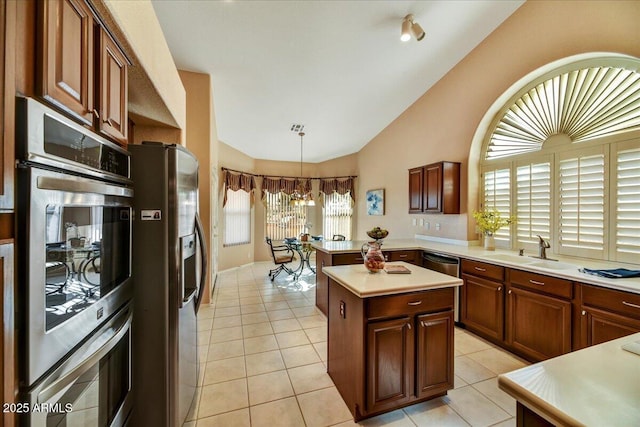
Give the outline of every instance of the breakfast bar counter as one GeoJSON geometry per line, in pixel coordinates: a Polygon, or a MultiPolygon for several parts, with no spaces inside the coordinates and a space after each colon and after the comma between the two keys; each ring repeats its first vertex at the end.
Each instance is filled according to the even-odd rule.
{"type": "Polygon", "coordinates": [[[463,282],[459,279],[403,262],[391,262],[387,266],[404,266],[411,274],[369,273],[363,264],[327,267],[323,270],[328,277],[328,308],[327,370],[333,381],[356,421],[445,394],[453,385],[453,325],[454,289],[463,282]]]}
{"type": "Polygon", "coordinates": [[[635,343],[640,350],[640,332],[631,335],[580,350],[522,368],[499,376],[498,386],[518,401],[518,426],[539,425],[576,426],[640,426],[640,355],[622,349],[623,345],[635,343]]]}

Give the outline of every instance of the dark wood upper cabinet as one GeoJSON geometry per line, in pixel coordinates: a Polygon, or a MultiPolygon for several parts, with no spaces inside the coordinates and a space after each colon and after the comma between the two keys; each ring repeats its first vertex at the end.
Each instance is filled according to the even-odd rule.
{"type": "Polygon", "coordinates": [[[49,0],[39,2],[38,25],[40,35],[37,45],[37,56],[38,69],[36,84],[37,95],[77,120],[82,124],[93,129],[122,146],[126,146],[128,129],[127,116],[127,69],[129,62],[120,47],[115,43],[99,18],[85,0],[49,0]]]}
{"type": "Polygon", "coordinates": [[[123,53],[104,30],[100,30],[99,44],[100,62],[100,70],[98,80],[100,84],[100,109],[97,119],[100,132],[117,140],[121,145],[126,146],[128,130],[127,110],[127,60],[123,53]]]}
{"type": "Polygon", "coordinates": [[[460,214],[460,163],[443,161],[417,168],[413,168],[409,170],[409,213],[427,213],[460,214]]]}
{"type": "Polygon", "coordinates": [[[431,165],[425,166],[424,178],[424,212],[435,212],[437,213],[442,212],[442,170],[443,172],[442,163],[439,163],[431,165]]]}
{"type": "Polygon", "coordinates": [[[94,32],[95,18],[89,6],[82,0],[51,0],[41,2],[42,13],[39,14],[41,34],[39,63],[41,68],[40,80],[36,86],[43,97],[49,102],[70,113],[86,125],[93,125],[94,99],[94,32]]]}
{"type": "Polygon", "coordinates": [[[423,195],[424,173],[424,167],[420,167],[418,168],[414,168],[409,170],[409,213],[421,213],[423,208],[423,195]]]}

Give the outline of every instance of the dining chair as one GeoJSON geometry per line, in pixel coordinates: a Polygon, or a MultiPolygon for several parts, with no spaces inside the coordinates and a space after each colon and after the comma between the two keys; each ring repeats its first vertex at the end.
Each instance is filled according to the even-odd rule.
{"type": "Polygon", "coordinates": [[[274,263],[277,267],[269,271],[269,277],[272,282],[277,275],[284,271],[291,275],[295,272],[286,265],[290,263],[294,260],[294,251],[288,246],[283,244],[281,245],[274,245],[270,237],[266,237],[265,240],[270,249],[272,258],[274,263]]]}

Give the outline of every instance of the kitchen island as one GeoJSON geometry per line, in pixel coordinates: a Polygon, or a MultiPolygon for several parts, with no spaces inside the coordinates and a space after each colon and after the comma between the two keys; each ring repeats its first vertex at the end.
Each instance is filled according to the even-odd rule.
{"type": "Polygon", "coordinates": [[[623,345],[636,342],[640,349],[640,332],[631,335],[551,359],[514,371],[498,376],[498,386],[517,400],[517,425],[522,427],[555,425],[570,426],[640,426],[640,355],[622,349],[623,345]]]}
{"type": "Polygon", "coordinates": [[[328,277],[328,328],[327,369],[329,374],[356,421],[445,394],[453,385],[453,322],[454,289],[463,283],[460,279],[403,262],[394,262],[387,265],[401,265],[410,270],[410,274],[369,273],[362,264],[327,267],[323,270],[328,277]]]}

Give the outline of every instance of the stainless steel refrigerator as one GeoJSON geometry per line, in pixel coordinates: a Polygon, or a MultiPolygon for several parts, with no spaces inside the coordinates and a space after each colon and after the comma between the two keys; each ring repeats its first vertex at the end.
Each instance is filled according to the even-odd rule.
{"type": "Polygon", "coordinates": [[[205,240],[198,214],[198,161],[190,152],[181,146],[152,142],[145,142],[140,145],[130,145],[131,159],[131,176],[134,183],[134,213],[132,251],[132,276],[134,284],[133,353],[134,404],[132,425],[138,427],[180,427],[185,419],[194,397],[198,379],[197,326],[197,313],[202,296],[202,288],[206,275],[207,260],[205,240]]]}

